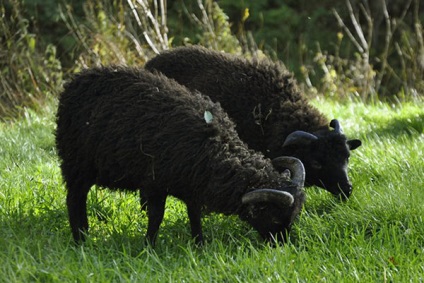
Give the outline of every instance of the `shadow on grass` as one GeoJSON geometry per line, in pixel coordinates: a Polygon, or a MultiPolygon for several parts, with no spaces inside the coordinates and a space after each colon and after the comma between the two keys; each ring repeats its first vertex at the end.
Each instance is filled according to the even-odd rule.
{"type": "Polygon", "coordinates": [[[15,211],[2,215],[0,222],[0,237],[5,241],[0,244],[0,249],[4,249],[3,245],[16,244],[28,245],[36,247],[45,243],[53,241],[57,243],[57,239],[63,239],[63,243],[67,242],[71,239],[63,228],[67,223],[67,218],[66,211],[53,209],[46,212],[35,213],[26,211],[25,212],[15,211]]]}
{"type": "MultiPolygon", "coordinates": [[[[23,245],[27,250],[35,252],[39,247],[50,246],[54,249],[61,247],[79,247],[73,241],[68,221],[67,214],[66,210],[52,210],[35,214],[14,212],[6,217],[0,218],[0,236],[3,240],[0,249],[7,250],[6,245],[23,245]]],[[[120,253],[124,247],[134,257],[144,250],[151,248],[145,241],[145,235],[147,228],[147,218],[144,212],[134,212],[134,217],[139,219],[130,224],[126,223],[120,223],[115,219],[100,220],[94,215],[89,217],[90,228],[86,243],[82,246],[101,250],[108,249],[120,253]]],[[[257,232],[235,216],[226,216],[218,214],[206,215],[202,220],[205,244],[200,250],[207,249],[221,245],[231,247],[228,252],[236,252],[238,243],[243,246],[252,245],[258,249],[264,244],[257,232]]],[[[189,248],[198,249],[191,237],[190,228],[188,217],[182,217],[177,219],[165,219],[160,228],[158,238],[154,250],[158,255],[169,254],[169,250],[189,248]]]]}
{"type": "Polygon", "coordinates": [[[407,116],[409,117],[395,118],[391,119],[386,125],[381,125],[374,129],[364,133],[365,136],[370,136],[372,137],[376,135],[380,137],[399,137],[404,136],[410,138],[417,133],[421,134],[424,133],[424,112],[423,114],[415,115],[407,116]]]}
{"type": "MultiPolygon", "coordinates": [[[[47,205],[42,208],[28,209],[12,211],[7,214],[0,215],[0,237],[6,240],[3,244],[11,243],[18,245],[23,242],[29,249],[36,251],[38,247],[48,246],[55,242],[54,249],[74,246],[68,221],[67,211],[64,206],[52,208],[47,205]]],[[[97,250],[110,249],[119,254],[126,246],[128,253],[135,258],[148,247],[145,241],[145,235],[147,228],[147,218],[146,213],[139,210],[138,202],[133,208],[123,211],[119,209],[113,211],[108,208],[107,203],[93,203],[92,200],[88,206],[90,229],[87,242],[84,246],[91,247],[97,250]],[[99,210],[100,206],[104,210],[99,210]]],[[[227,216],[220,214],[209,214],[202,217],[203,230],[205,241],[204,247],[198,250],[223,250],[217,247],[224,247],[228,253],[236,253],[241,248],[249,247],[260,250],[267,246],[256,231],[236,216],[227,216]]],[[[169,254],[169,250],[179,250],[187,248],[197,250],[191,235],[188,217],[184,208],[179,210],[168,209],[165,213],[165,218],[160,228],[155,250],[158,255],[169,254]]],[[[311,200],[305,208],[305,214],[311,213],[320,215],[331,212],[340,202],[327,193],[318,192],[318,198],[311,200]]],[[[296,246],[297,237],[290,237],[290,244],[296,246]]],[[[6,249],[1,243],[0,248],[6,249]]],[[[300,225],[297,220],[294,225],[300,225]]]]}

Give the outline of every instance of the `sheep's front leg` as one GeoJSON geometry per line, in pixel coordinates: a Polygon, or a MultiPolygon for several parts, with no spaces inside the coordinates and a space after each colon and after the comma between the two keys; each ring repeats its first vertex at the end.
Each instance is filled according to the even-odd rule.
{"type": "Polygon", "coordinates": [[[192,236],[195,241],[196,245],[203,245],[203,238],[201,222],[201,208],[199,205],[192,203],[187,203],[187,210],[190,222],[192,236]]]}
{"type": "Polygon", "coordinates": [[[157,236],[160,225],[163,219],[165,207],[166,200],[166,196],[156,196],[154,197],[149,197],[147,201],[148,226],[146,237],[147,241],[153,246],[155,245],[155,241],[157,236]]]}

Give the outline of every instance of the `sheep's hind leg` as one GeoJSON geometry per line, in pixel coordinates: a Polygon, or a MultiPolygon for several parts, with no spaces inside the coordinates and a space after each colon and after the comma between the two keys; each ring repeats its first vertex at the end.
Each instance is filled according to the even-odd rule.
{"type": "Polygon", "coordinates": [[[159,197],[152,197],[148,198],[147,203],[148,225],[146,236],[148,243],[154,246],[160,225],[163,219],[165,207],[166,200],[166,196],[161,196],[159,197]]]}
{"type": "Polygon", "coordinates": [[[191,203],[187,205],[187,210],[190,222],[192,237],[194,240],[195,238],[195,243],[200,246],[203,245],[203,238],[201,220],[201,209],[198,205],[191,203]]]}
{"type": "Polygon", "coordinates": [[[73,237],[76,242],[84,242],[85,238],[84,234],[87,233],[89,227],[88,223],[86,203],[87,203],[87,196],[91,186],[88,184],[67,183],[68,190],[66,199],[68,211],[69,220],[73,237]]]}

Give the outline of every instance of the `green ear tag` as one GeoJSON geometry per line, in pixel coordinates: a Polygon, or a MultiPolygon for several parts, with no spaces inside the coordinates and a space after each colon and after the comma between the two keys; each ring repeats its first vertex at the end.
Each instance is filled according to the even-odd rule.
{"type": "Polygon", "coordinates": [[[204,118],[207,124],[208,124],[212,123],[213,117],[212,113],[208,111],[205,111],[204,114],[204,118]]]}

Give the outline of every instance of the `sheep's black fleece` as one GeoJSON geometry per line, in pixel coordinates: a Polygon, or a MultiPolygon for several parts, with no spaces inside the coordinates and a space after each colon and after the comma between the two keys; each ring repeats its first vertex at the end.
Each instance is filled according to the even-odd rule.
{"type": "Polygon", "coordinates": [[[308,101],[307,97],[300,92],[292,75],[278,62],[273,62],[267,59],[259,60],[248,60],[241,57],[211,50],[198,46],[180,47],[165,51],[147,62],[145,68],[153,72],[160,72],[192,90],[197,90],[210,97],[212,101],[219,102],[230,117],[236,124],[236,129],[241,139],[248,144],[250,148],[262,152],[266,157],[274,158],[284,155],[295,156],[303,162],[305,167],[307,184],[320,186],[337,195],[342,193],[346,196],[350,195],[352,188],[347,173],[347,161],[349,157],[349,151],[361,146],[359,140],[348,141],[342,133],[331,129],[329,120],[315,107],[308,101]],[[283,146],[289,135],[297,131],[303,131],[317,136],[316,140],[301,138],[296,142],[287,147],[283,146]]]}
{"type": "Polygon", "coordinates": [[[157,70],[191,89],[196,89],[209,96],[212,100],[220,103],[224,109],[236,123],[236,128],[240,138],[252,148],[260,151],[273,158],[283,155],[281,144],[289,134],[297,130],[310,132],[329,128],[329,120],[322,115],[299,91],[292,75],[279,64],[266,59],[250,61],[240,57],[220,52],[214,51],[198,46],[176,48],[162,53],[146,63],[145,68],[151,70],[157,70]]]}
{"type": "MultiPolygon", "coordinates": [[[[293,207],[281,209],[269,204],[269,208],[285,216],[284,231],[290,227],[291,223],[300,210],[304,199],[303,192],[273,168],[271,161],[259,153],[249,150],[238,136],[233,123],[219,105],[200,93],[191,91],[165,76],[151,73],[142,69],[111,66],[88,69],[78,74],[68,83],[60,97],[57,118],[56,142],[63,176],[68,190],[67,203],[71,227],[75,240],[83,240],[88,227],[86,208],[87,193],[92,185],[133,191],[141,189],[147,199],[149,222],[147,237],[153,242],[162,219],[166,195],[172,195],[182,200],[187,204],[193,236],[201,239],[200,210],[240,215],[244,219],[248,219],[250,210],[242,204],[241,198],[247,192],[263,188],[274,188],[287,191],[295,198],[293,207]],[[212,114],[212,120],[205,118],[205,110],[212,114]]],[[[259,231],[263,236],[268,232],[259,231]]]]}

